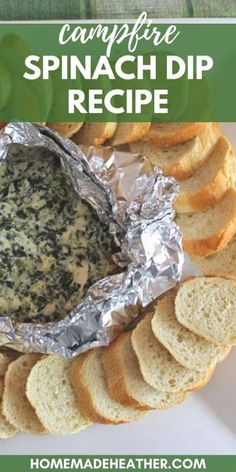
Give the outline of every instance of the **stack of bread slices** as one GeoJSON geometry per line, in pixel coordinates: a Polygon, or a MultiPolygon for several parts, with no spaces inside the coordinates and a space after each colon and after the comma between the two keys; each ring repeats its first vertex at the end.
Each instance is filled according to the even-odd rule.
{"type": "Polygon", "coordinates": [[[180,227],[183,234],[183,243],[185,251],[190,255],[194,262],[205,275],[212,275],[236,277],[236,266],[233,262],[236,258],[236,194],[234,186],[236,175],[236,159],[229,142],[222,134],[218,124],[201,122],[183,123],[119,123],[102,122],[98,123],[48,123],[48,125],[65,137],[70,137],[77,144],[98,146],[107,144],[114,146],[128,145],[131,152],[143,154],[153,166],[159,166],[165,174],[175,177],[179,183],[180,194],[176,202],[176,222],[180,227]]]}
{"type": "Polygon", "coordinates": [[[235,170],[236,159],[229,142],[221,133],[219,125],[215,123],[170,123],[162,124],[156,123],[151,125],[149,133],[140,140],[131,144],[130,148],[132,152],[145,154],[153,165],[161,167],[165,173],[175,177],[179,183],[180,193],[175,205],[176,209],[176,222],[179,226],[183,235],[183,246],[187,253],[192,257],[193,261],[205,275],[236,276],[236,268],[233,261],[236,257],[236,209],[235,170]]]}
{"type": "Polygon", "coordinates": [[[93,349],[71,360],[54,355],[43,355],[31,353],[22,354],[4,350],[0,355],[0,438],[7,438],[20,431],[38,434],[53,434],[64,435],[76,433],[96,422],[106,424],[116,424],[138,420],[149,410],[170,408],[184,401],[190,393],[203,387],[210,379],[218,363],[225,358],[236,341],[236,299],[235,282],[227,278],[202,276],[190,279],[167,293],[158,301],[155,310],[146,314],[133,330],[124,332],[108,347],[93,349]]]}

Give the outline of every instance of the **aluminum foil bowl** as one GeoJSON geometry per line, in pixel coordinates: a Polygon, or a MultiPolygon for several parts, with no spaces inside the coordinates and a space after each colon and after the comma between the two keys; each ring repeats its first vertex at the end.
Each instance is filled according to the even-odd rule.
{"type": "Polygon", "coordinates": [[[109,229],[120,250],[114,257],[114,262],[120,266],[121,272],[98,281],[90,287],[85,297],[72,312],[59,322],[43,324],[27,323],[20,323],[8,316],[0,317],[0,345],[8,346],[17,350],[27,352],[55,353],[65,357],[72,357],[91,348],[107,345],[133,320],[139,315],[141,309],[146,307],[160,295],[178,283],[181,278],[184,259],[183,255],[180,230],[173,221],[174,216],[173,203],[178,193],[178,186],[174,178],[165,176],[159,168],[150,170],[147,161],[140,155],[116,151],[111,148],[78,147],[70,140],[64,139],[46,127],[41,127],[28,123],[10,123],[0,133],[0,163],[5,160],[18,145],[26,153],[39,153],[45,148],[58,156],[63,167],[70,177],[76,192],[96,210],[98,217],[109,224],[109,229]]]}

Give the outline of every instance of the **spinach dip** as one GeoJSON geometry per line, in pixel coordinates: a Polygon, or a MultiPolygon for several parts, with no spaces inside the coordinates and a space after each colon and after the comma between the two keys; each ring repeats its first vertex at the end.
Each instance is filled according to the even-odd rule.
{"type": "Polygon", "coordinates": [[[0,316],[10,316],[21,322],[46,322],[60,320],[79,303],[91,285],[106,275],[113,246],[113,242],[106,225],[100,222],[94,210],[78,196],[74,189],[70,179],[66,174],[57,157],[47,153],[40,156],[24,159],[22,152],[18,152],[0,166],[0,316]]]}

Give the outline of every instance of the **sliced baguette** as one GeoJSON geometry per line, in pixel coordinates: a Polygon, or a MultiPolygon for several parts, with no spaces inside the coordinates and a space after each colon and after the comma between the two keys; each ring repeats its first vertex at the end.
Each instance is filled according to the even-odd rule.
{"type": "Polygon", "coordinates": [[[174,146],[185,142],[190,140],[201,133],[205,129],[207,124],[203,122],[173,122],[169,123],[152,123],[151,127],[147,133],[143,138],[143,142],[148,142],[159,148],[174,146]]]}
{"type": "Polygon", "coordinates": [[[183,235],[183,246],[187,253],[196,256],[207,256],[225,247],[232,238],[236,232],[236,191],[232,188],[225,194],[224,198],[213,207],[203,212],[193,213],[177,214],[175,220],[183,235]]]}
{"type": "MultiPolygon", "coordinates": [[[[0,352],[0,376],[1,378],[4,377],[7,370],[8,366],[10,362],[10,358],[4,353],[0,352]]],[[[0,391],[0,395],[1,394],[4,392],[0,391]]]]}
{"type": "Polygon", "coordinates": [[[55,131],[61,136],[65,138],[71,138],[74,134],[78,132],[83,125],[83,122],[48,122],[47,125],[50,128],[55,131]]]}
{"type": "Polygon", "coordinates": [[[235,281],[218,277],[198,277],[185,281],[179,289],[175,301],[175,309],[177,320],[187,328],[211,342],[220,344],[224,346],[236,344],[236,285],[235,281]]]}
{"type": "Polygon", "coordinates": [[[131,339],[132,345],[138,359],[140,367],[143,377],[148,384],[157,389],[166,392],[192,391],[203,387],[209,379],[210,374],[209,370],[198,372],[192,369],[187,369],[178,363],[154,336],[151,324],[152,314],[148,314],[137,326],[132,333],[131,339]]]}
{"type": "Polygon", "coordinates": [[[29,400],[35,409],[37,415],[47,431],[53,434],[64,435],[73,434],[82,430],[91,424],[91,421],[85,420],[79,409],[74,392],[71,386],[69,378],[69,372],[72,361],[61,358],[55,355],[50,355],[38,362],[32,369],[28,379],[26,392],[29,400]]]}
{"type": "Polygon", "coordinates": [[[219,355],[217,361],[217,363],[220,363],[224,361],[231,351],[232,347],[232,345],[231,345],[227,347],[224,346],[224,351],[222,351],[222,355],[219,355]]]}
{"type": "Polygon", "coordinates": [[[115,132],[117,127],[117,123],[109,122],[99,122],[95,123],[85,123],[81,130],[73,136],[73,141],[77,144],[93,145],[97,146],[102,145],[105,141],[109,139],[113,136],[115,132]]]}
{"type": "Polygon", "coordinates": [[[136,141],[141,140],[146,133],[147,133],[151,126],[151,123],[147,122],[133,123],[128,123],[124,122],[126,123],[118,123],[116,130],[113,137],[111,141],[111,144],[115,146],[130,143],[136,141]]]}
{"type": "Polygon", "coordinates": [[[8,367],[10,363],[17,359],[20,355],[20,353],[16,351],[10,350],[9,348],[1,347],[0,350],[0,376],[1,378],[5,377],[6,372],[8,367]]]}
{"type": "Polygon", "coordinates": [[[229,142],[226,138],[221,137],[215,147],[208,159],[201,168],[197,170],[193,176],[186,180],[179,182],[180,188],[180,194],[175,203],[176,210],[181,213],[203,211],[216,204],[220,200],[221,200],[227,191],[232,185],[231,171],[232,167],[231,162],[235,159],[229,142]]]}
{"type": "Polygon", "coordinates": [[[160,342],[181,365],[189,369],[193,369],[198,371],[207,370],[215,367],[216,363],[224,357],[228,352],[228,347],[220,346],[208,341],[194,333],[180,324],[175,315],[175,304],[176,290],[172,290],[158,302],[155,312],[151,322],[153,334],[160,342]]]}
{"type": "Polygon", "coordinates": [[[37,354],[24,354],[9,365],[5,378],[3,400],[3,413],[9,422],[11,424],[20,431],[38,434],[46,434],[46,431],[40,422],[26,396],[26,387],[27,379],[33,366],[38,362],[41,356],[37,354]]]}
{"type": "Polygon", "coordinates": [[[107,388],[109,393],[113,399],[125,405],[147,410],[152,409],[163,409],[171,407],[183,401],[186,397],[186,392],[180,392],[177,393],[163,392],[153,388],[145,382],[142,376],[137,358],[131,344],[131,332],[124,333],[108,348],[102,354],[102,360],[106,375],[107,383],[107,388]]]}
{"type": "Polygon", "coordinates": [[[168,175],[174,176],[178,180],[183,180],[188,178],[194,173],[196,169],[200,168],[207,159],[209,155],[212,151],[220,136],[221,132],[219,125],[215,123],[208,123],[202,132],[194,138],[182,144],[179,144],[170,148],[157,148],[145,142],[141,141],[130,144],[130,150],[134,153],[140,153],[145,155],[154,166],[158,166],[163,169],[163,172],[168,175]]]}
{"type": "Polygon", "coordinates": [[[124,423],[138,420],[144,413],[137,409],[121,405],[108,394],[104,368],[103,367],[101,358],[103,350],[101,349],[95,349],[78,357],[73,363],[71,369],[71,382],[76,393],[79,406],[84,416],[93,421],[101,423],[114,424],[124,423]]]}
{"type": "Polygon", "coordinates": [[[0,353],[0,439],[6,439],[11,437],[15,435],[17,431],[17,428],[16,428],[8,422],[2,412],[2,401],[4,389],[4,380],[7,369],[10,363],[13,359],[5,354],[0,353]]]}
{"type": "Polygon", "coordinates": [[[223,277],[236,278],[236,236],[234,236],[228,244],[221,250],[210,255],[206,257],[196,256],[192,256],[191,258],[193,262],[204,275],[213,276],[219,276],[223,277]]]}

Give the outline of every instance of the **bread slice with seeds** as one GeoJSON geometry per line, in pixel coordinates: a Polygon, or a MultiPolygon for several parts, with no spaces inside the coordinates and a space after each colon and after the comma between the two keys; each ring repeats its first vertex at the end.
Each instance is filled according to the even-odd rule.
{"type": "Polygon", "coordinates": [[[4,389],[4,381],[6,372],[10,362],[12,362],[13,358],[4,353],[0,353],[0,439],[6,439],[11,437],[15,435],[17,431],[17,428],[10,424],[5,417],[2,412],[2,401],[4,389]]]}
{"type": "Polygon", "coordinates": [[[190,140],[201,133],[205,129],[207,124],[203,122],[172,122],[168,123],[152,123],[152,124],[147,134],[143,137],[143,141],[148,142],[159,148],[174,146],[185,142],[190,140]]]}
{"type": "Polygon", "coordinates": [[[117,123],[113,122],[99,122],[95,123],[85,123],[80,131],[73,136],[73,140],[76,144],[80,145],[81,144],[98,146],[103,144],[107,140],[113,136],[115,132],[117,127],[117,123]]]}
{"type": "Polygon", "coordinates": [[[175,299],[177,291],[173,289],[157,303],[155,313],[151,321],[153,334],[160,342],[181,365],[189,369],[200,371],[214,368],[217,362],[228,353],[228,347],[220,346],[206,340],[183,326],[177,319],[175,313],[175,299]]]}
{"type": "Polygon", "coordinates": [[[147,133],[151,126],[151,123],[147,122],[133,123],[129,123],[123,122],[125,123],[118,123],[116,130],[113,137],[110,143],[114,146],[130,143],[142,139],[145,134],[147,133]]]}
{"type": "Polygon", "coordinates": [[[140,153],[146,156],[153,166],[159,166],[165,174],[173,176],[178,180],[183,180],[192,176],[196,169],[200,168],[207,159],[214,148],[221,134],[221,131],[219,125],[215,123],[208,123],[202,132],[194,138],[184,143],[173,146],[169,148],[158,148],[150,144],[140,141],[130,144],[130,150],[134,153],[140,153]]]}
{"type": "Polygon", "coordinates": [[[77,398],[81,411],[85,417],[95,422],[111,424],[116,424],[129,422],[137,420],[143,416],[144,412],[132,407],[125,406],[113,399],[108,393],[105,374],[101,358],[103,349],[94,349],[80,356],[73,362],[71,370],[71,381],[74,389],[77,395],[77,398]]]}
{"type": "Polygon", "coordinates": [[[48,122],[47,125],[50,128],[54,131],[55,131],[61,136],[65,138],[71,138],[74,134],[78,132],[83,125],[83,122],[48,122]]]}
{"type": "Polygon", "coordinates": [[[221,250],[210,255],[206,257],[196,256],[192,256],[191,258],[193,262],[204,275],[213,276],[219,276],[223,277],[236,278],[236,236],[234,236],[228,244],[221,250]]]}
{"type": "Polygon", "coordinates": [[[113,399],[125,405],[139,408],[144,410],[153,409],[162,409],[169,408],[179,403],[183,402],[186,397],[186,392],[181,392],[175,393],[165,392],[155,389],[145,382],[140,370],[139,364],[131,343],[131,331],[123,334],[105,350],[102,356],[102,360],[106,375],[107,383],[107,388],[109,393],[113,399]]]}
{"type": "Polygon", "coordinates": [[[142,374],[146,382],[154,388],[166,392],[192,391],[203,387],[208,381],[211,375],[212,371],[207,370],[199,372],[195,370],[186,368],[179,364],[154,336],[151,324],[152,314],[148,314],[137,326],[132,333],[131,339],[132,345],[138,359],[142,374]]]}
{"type": "Polygon", "coordinates": [[[180,286],[175,301],[175,309],[177,320],[187,328],[211,342],[219,344],[224,346],[236,344],[236,282],[231,280],[218,277],[197,277],[186,281],[180,286]]]}
{"type": "Polygon", "coordinates": [[[91,421],[85,419],[82,415],[77,402],[75,394],[70,384],[69,373],[72,361],[55,355],[49,355],[38,362],[31,371],[27,383],[27,387],[26,391],[28,399],[34,408],[41,422],[46,430],[52,434],[65,435],[76,433],[84,429],[91,424],[91,421]]]}
{"type": "Polygon", "coordinates": [[[46,431],[40,422],[32,406],[26,396],[26,385],[28,377],[32,368],[39,360],[41,356],[37,354],[24,354],[10,364],[6,373],[4,385],[3,404],[3,412],[10,424],[20,431],[38,434],[46,434],[46,431]]]}
{"type": "Polygon", "coordinates": [[[232,168],[232,164],[235,160],[229,141],[225,138],[221,137],[207,160],[200,169],[195,172],[193,176],[186,180],[179,182],[180,188],[180,193],[175,203],[176,210],[181,213],[203,211],[216,204],[220,200],[221,200],[227,191],[232,185],[232,180],[231,176],[232,168]]]}
{"type": "Polygon", "coordinates": [[[224,198],[213,207],[203,212],[193,213],[177,214],[175,221],[179,226],[183,236],[183,246],[187,253],[196,256],[207,256],[215,252],[224,248],[236,233],[236,191],[232,188],[225,194],[224,198]]]}

